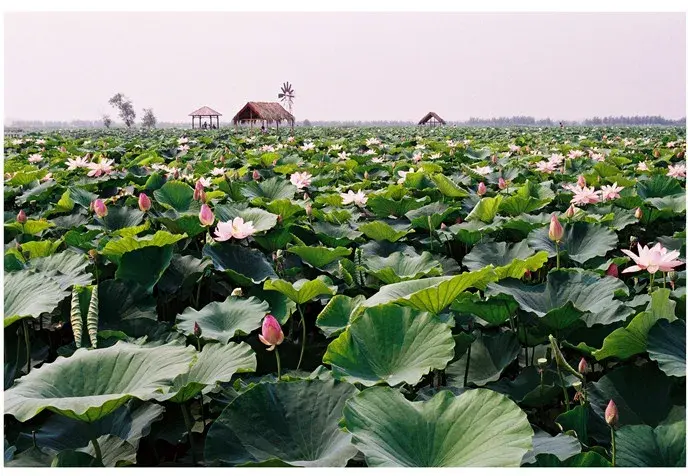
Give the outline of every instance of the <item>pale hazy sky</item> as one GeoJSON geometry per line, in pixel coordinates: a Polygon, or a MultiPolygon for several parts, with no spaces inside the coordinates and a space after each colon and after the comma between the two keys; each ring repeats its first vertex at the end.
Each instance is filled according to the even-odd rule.
{"type": "Polygon", "coordinates": [[[430,109],[449,120],[464,120],[471,116],[486,117],[516,115],[570,119],[608,115],[662,115],[673,119],[685,116],[686,92],[686,14],[607,13],[229,13],[5,13],[5,119],[36,119],[47,120],[98,119],[104,112],[116,116],[106,100],[118,91],[132,98],[139,119],[143,107],[152,107],[161,121],[188,121],[188,113],[205,104],[221,112],[226,123],[246,101],[274,101],[283,81],[291,81],[297,94],[293,110],[298,120],[418,120],[430,109]]]}

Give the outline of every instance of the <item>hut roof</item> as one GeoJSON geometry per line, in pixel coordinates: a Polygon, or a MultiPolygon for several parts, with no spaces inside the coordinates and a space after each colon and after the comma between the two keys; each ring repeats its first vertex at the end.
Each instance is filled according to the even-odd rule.
{"type": "Polygon", "coordinates": [[[277,102],[249,102],[234,116],[233,121],[237,122],[248,119],[254,119],[270,121],[294,121],[294,117],[277,102]]]}
{"type": "Polygon", "coordinates": [[[222,114],[218,112],[207,106],[204,106],[189,114],[189,116],[221,116],[222,114]]]}
{"type": "Polygon", "coordinates": [[[421,125],[427,123],[431,118],[435,118],[438,122],[442,124],[446,124],[446,120],[445,122],[439,115],[434,112],[430,112],[424,116],[419,122],[418,124],[421,125]]]}

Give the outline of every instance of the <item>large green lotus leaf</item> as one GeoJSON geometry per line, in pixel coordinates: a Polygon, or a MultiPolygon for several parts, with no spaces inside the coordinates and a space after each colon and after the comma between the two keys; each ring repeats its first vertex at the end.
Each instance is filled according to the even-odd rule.
{"type": "Polygon", "coordinates": [[[268,303],[269,309],[269,313],[275,317],[279,321],[281,325],[285,324],[296,309],[296,304],[284,295],[276,291],[266,291],[259,287],[252,287],[249,291],[248,296],[253,296],[268,303]]]}
{"type": "Polygon", "coordinates": [[[205,306],[200,310],[196,310],[190,307],[186,308],[184,312],[176,317],[176,325],[178,329],[188,335],[193,335],[194,323],[198,323],[201,328],[203,339],[215,340],[225,344],[236,335],[246,335],[259,328],[262,320],[269,311],[267,303],[254,297],[246,299],[230,296],[223,302],[215,301],[205,306]]]}
{"type": "Polygon", "coordinates": [[[542,213],[537,215],[524,214],[511,218],[507,218],[500,222],[501,229],[512,230],[517,231],[519,236],[526,236],[532,231],[541,227],[549,222],[552,216],[546,213],[542,213]]]}
{"type": "Polygon", "coordinates": [[[58,357],[53,363],[46,364],[17,380],[14,386],[5,392],[5,411],[21,421],[26,421],[46,409],[82,421],[93,422],[111,413],[132,398],[143,400],[152,399],[159,395],[161,390],[170,386],[177,375],[187,372],[194,354],[193,348],[170,344],[156,347],[144,347],[119,341],[115,346],[96,350],[79,349],[69,358],[58,357]]]}
{"type": "Polygon", "coordinates": [[[281,199],[270,202],[266,207],[267,211],[276,216],[274,217],[280,216],[283,221],[289,221],[293,217],[300,214],[305,214],[305,208],[294,203],[288,199],[281,199]]]}
{"type": "Polygon", "coordinates": [[[114,231],[134,227],[140,224],[144,217],[145,213],[137,209],[126,207],[115,207],[113,206],[108,208],[108,213],[105,217],[101,219],[108,231],[114,231]]]}
{"type": "Polygon", "coordinates": [[[277,215],[261,209],[259,208],[250,208],[240,209],[226,205],[219,205],[215,208],[214,212],[219,221],[230,221],[237,217],[243,218],[245,222],[251,222],[257,233],[273,229],[277,223],[277,215]]]}
{"type": "Polygon", "coordinates": [[[178,376],[167,394],[172,402],[180,403],[189,400],[202,391],[206,393],[213,390],[217,383],[230,381],[235,373],[255,372],[257,363],[255,353],[247,343],[230,343],[226,345],[215,343],[205,344],[188,373],[178,376]]]}
{"type": "Polygon", "coordinates": [[[68,189],[69,193],[69,199],[75,203],[88,210],[95,199],[99,198],[98,195],[88,191],[83,188],[77,187],[71,187],[68,189]]]}
{"type": "Polygon", "coordinates": [[[217,243],[210,245],[205,245],[203,249],[203,255],[209,257],[212,261],[215,269],[228,273],[232,279],[242,286],[247,286],[260,283],[270,278],[277,278],[277,275],[271,265],[268,261],[264,253],[254,249],[248,248],[238,245],[226,243],[217,243]]]}
{"type": "Polygon", "coordinates": [[[131,337],[142,337],[157,321],[156,300],[140,286],[130,283],[114,280],[101,281],[98,288],[99,306],[99,317],[98,324],[99,330],[109,330],[120,331],[131,337]]]}
{"type": "Polygon", "coordinates": [[[536,456],[537,463],[532,466],[543,467],[610,467],[611,463],[600,454],[594,451],[590,451],[570,457],[564,461],[562,461],[554,455],[542,454],[536,456]]]}
{"type": "Polygon", "coordinates": [[[492,242],[477,244],[463,259],[462,264],[472,271],[480,269],[489,265],[494,265],[497,276],[501,279],[509,277],[519,279],[528,271],[534,271],[542,267],[548,261],[548,256],[546,252],[536,252],[528,247],[528,243],[524,240],[515,244],[511,245],[505,242],[492,242]]]}
{"type": "Polygon", "coordinates": [[[33,260],[29,264],[31,267],[49,276],[58,282],[63,289],[67,289],[74,285],[87,285],[91,284],[93,277],[86,269],[90,263],[86,255],[82,253],[77,253],[68,249],[68,250],[50,255],[50,256],[33,260]]]}
{"type": "Polygon", "coordinates": [[[686,467],[686,424],[685,419],[670,424],[660,425],[655,428],[645,425],[629,425],[618,430],[616,434],[616,462],[619,467],[686,467]]]}
{"type": "Polygon", "coordinates": [[[331,247],[346,246],[350,244],[362,235],[362,232],[353,229],[344,225],[338,226],[325,222],[316,222],[312,224],[312,229],[320,240],[326,245],[331,247]]]}
{"type": "Polygon", "coordinates": [[[503,370],[518,357],[521,350],[521,346],[516,334],[508,331],[494,335],[481,335],[470,345],[470,362],[467,352],[458,360],[450,364],[446,370],[448,386],[463,387],[466,366],[469,361],[467,382],[480,386],[498,380],[503,370]]]}
{"type": "Polygon", "coordinates": [[[514,316],[519,306],[511,297],[502,295],[490,296],[484,301],[473,294],[467,293],[459,297],[451,304],[451,309],[458,312],[472,314],[492,325],[500,325],[508,321],[510,317],[514,316]]]}
{"type": "Polygon", "coordinates": [[[382,221],[375,221],[366,223],[359,226],[358,230],[370,239],[378,241],[386,240],[390,242],[396,242],[413,231],[405,224],[399,224],[394,226],[382,221]]]}
{"type": "MultiPolygon", "coordinates": [[[[572,224],[563,224],[564,236],[559,246],[560,252],[565,251],[571,260],[581,264],[593,258],[605,256],[607,252],[616,248],[618,243],[617,235],[605,226],[592,224],[584,222],[576,222],[572,224]]],[[[550,257],[556,257],[556,245],[548,236],[548,226],[532,231],[528,236],[528,244],[534,249],[540,251],[546,251],[550,257]]]]}
{"type": "Polygon", "coordinates": [[[22,243],[22,253],[29,256],[29,259],[33,259],[41,257],[46,257],[55,253],[62,243],[62,240],[51,241],[46,239],[41,241],[34,241],[22,243]]]}
{"type": "Polygon", "coordinates": [[[173,212],[169,212],[166,215],[158,217],[156,220],[165,226],[169,232],[176,234],[185,234],[191,238],[203,233],[208,229],[200,223],[198,213],[189,213],[182,215],[178,215],[173,212]]]}
{"type": "Polygon", "coordinates": [[[332,248],[321,246],[293,246],[287,249],[288,252],[296,254],[305,262],[316,268],[321,268],[343,257],[348,257],[351,253],[351,249],[342,247],[332,248]]]}
{"type": "Polygon", "coordinates": [[[503,199],[498,210],[512,216],[516,216],[533,212],[543,207],[552,201],[554,194],[548,186],[531,182],[526,180],[525,184],[519,188],[514,194],[503,199]]]}
{"type": "Polygon", "coordinates": [[[514,279],[507,279],[497,283],[489,284],[486,293],[490,295],[504,294],[512,296],[519,304],[522,309],[542,317],[552,310],[563,307],[569,302],[581,311],[598,312],[616,304],[613,300],[615,291],[624,288],[624,283],[615,278],[609,277],[600,278],[597,274],[590,271],[580,270],[553,270],[548,274],[546,283],[535,285],[528,285],[514,279]]]}
{"type": "Polygon", "coordinates": [[[678,319],[671,322],[662,319],[654,325],[650,330],[647,341],[647,348],[650,358],[658,363],[659,368],[667,375],[677,377],[686,377],[686,328],[685,321],[678,319]]]}
{"type": "Polygon", "coordinates": [[[481,289],[497,278],[492,266],[489,266],[480,270],[461,274],[456,276],[446,276],[418,279],[382,286],[378,292],[363,303],[362,307],[372,307],[389,303],[396,303],[410,306],[421,311],[428,311],[438,315],[462,292],[471,287],[481,289]]]}
{"type": "Polygon", "coordinates": [[[28,235],[38,235],[45,230],[55,226],[55,224],[44,219],[39,220],[28,220],[23,224],[18,222],[6,223],[4,228],[7,230],[11,230],[28,235]]]}
{"type": "Polygon", "coordinates": [[[527,451],[532,449],[533,431],[524,412],[507,397],[486,389],[469,390],[456,397],[450,391],[441,391],[427,402],[411,402],[395,389],[383,387],[375,387],[366,390],[350,399],[346,404],[343,411],[346,428],[352,435],[352,442],[364,455],[369,467],[395,466],[416,467],[518,467],[527,451]]]}
{"type": "Polygon", "coordinates": [[[686,197],[685,192],[679,194],[663,197],[647,198],[645,202],[660,210],[669,210],[677,214],[682,213],[686,211],[686,197]]]}
{"type": "Polygon", "coordinates": [[[126,237],[116,240],[109,241],[102,250],[102,254],[112,261],[118,264],[122,255],[128,252],[148,247],[163,247],[174,244],[187,237],[183,234],[179,235],[170,233],[166,231],[161,230],[152,235],[141,237],[126,237]]]}
{"type": "Polygon", "coordinates": [[[6,457],[4,464],[5,467],[49,467],[54,458],[54,457],[42,451],[36,447],[30,447],[30,448],[20,453],[13,455],[12,459],[8,460],[6,457]]]}
{"type": "Polygon", "coordinates": [[[598,418],[603,420],[605,410],[610,400],[614,400],[618,410],[619,420],[618,426],[644,424],[654,427],[663,421],[669,413],[672,406],[670,394],[671,386],[671,379],[653,365],[648,364],[641,367],[631,365],[616,368],[602,377],[599,381],[588,384],[588,397],[593,411],[598,418]]]}
{"type": "Polygon", "coordinates": [[[538,455],[550,455],[554,456],[562,462],[573,456],[581,453],[581,443],[573,436],[561,433],[551,437],[547,432],[536,429],[533,439],[533,449],[524,455],[522,460],[522,464],[536,463],[538,455]]]}
{"type": "Polygon", "coordinates": [[[502,200],[502,196],[499,195],[495,197],[486,197],[482,198],[467,216],[465,220],[472,221],[477,220],[486,223],[491,223],[496,217],[501,205],[502,200]]]}
{"type": "Polygon", "coordinates": [[[368,308],[360,317],[355,318],[348,328],[338,337],[330,343],[323,358],[323,362],[331,365],[333,374],[336,378],[369,386],[384,382],[393,386],[403,382],[414,385],[432,369],[444,369],[453,356],[454,342],[451,333],[451,328],[431,314],[419,312],[409,308],[391,305],[368,308]]]}
{"type": "Polygon", "coordinates": [[[184,182],[178,181],[168,181],[160,188],[154,191],[153,194],[156,201],[164,207],[169,209],[173,209],[178,212],[183,212],[187,211],[191,208],[193,201],[194,189],[184,182]]]}
{"type": "Polygon", "coordinates": [[[455,183],[448,177],[440,173],[432,174],[432,179],[436,185],[439,191],[445,196],[453,198],[461,198],[466,197],[470,194],[467,191],[460,187],[455,183]]]}
{"type": "Polygon", "coordinates": [[[349,323],[354,311],[365,299],[364,295],[359,295],[353,298],[345,295],[336,295],[327,304],[317,317],[316,322],[316,326],[329,338],[337,335],[343,331],[349,323]]]}
{"type": "MultiPolygon", "coordinates": [[[[97,439],[102,457],[102,464],[106,467],[115,467],[128,466],[136,463],[136,457],[137,449],[128,442],[115,435],[108,434],[98,437],[97,439]]],[[[92,442],[89,442],[87,446],[73,452],[69,450],[59,454],[56,459],[59,463],[53,462],[53,467],[58,466],[98,466],[96,458],[96,452],[92,442]],[[59,459],[65,453],[72,453],[72,455],[87,455],[93,458],[92,462],[85,458],[79,459],[84,463],[69,462],[59,459]]]]}
{"type": "Polygon", "coordinates": [[[269,201],[280,199],[292,199],[297,191],[297,188],[289,182],[277,176],[271,178],[261,182],[255,181],[250,182],[245,185],[241,192],[247,199],[263,198],[269,201]]]}
{"type": "Polygon", "coordinates": [[[179,291],[183,295],[187,295],[206,269],[211,263],[208,258],[199,259],[189,255],[181,256],[174,254],[169,266],[165,271],[158,284],[158,289],[166,293],[171,295],[179,291]]]}
{"type": "Polygon", "coordinates": [[[636,191],[639,196],[644,199],[653,198],[659,198],[682,193],[686,193],[680,182],[674,178],[663,175],[655,175],[648,180],[639,181],[636,186],[636,191]]]}
{"type": "Polygon", "coordinates": [[[369,273],[388,284],[417,279],[427,276],[438,276],[442,274],[442,266],[429,252],[425,251],[420,255],[408,255],[401,252],[395,252],[386,257],[377,255],[366,257],[363,263],[368,269],[369,273]]]}
{"type": "Polygon", "coordinates": [[[661,289],[652,293],[652,300],[645,311],[635,316],[627,326],[616,329],[604,339],[602,348],[592,353],[597,360],[613,357],[621,359],[626,359],[632,356],[647,351],[648,335],[653,326],[660,320],[666,320],[670,322],[675,320],[675,303],[669,299],[670,290],[666,289],[661,289]]]}
{"type": "Polygon", "coordinates": [[[390,216],[397,217],[401,217],[410,211],[420,208],[425,205],[431,200],[430,197],[423,197],[420,199],[416,199],[412,197],[402,197],[397,200],[379,195],[375,195],[370,197],[366,205],[374,213],[379,217],[385,218],[390,216]]]}
{"type": "Polygon", "coordinates": [[[443,221],[451,214],[458,210],[457,208],[450,207],[442,202],[436,201],[417,209],[408,212],[404,215],[410,220],[413,227],[425,230],[431,229],[434,230],[438,229],[443,221]]]}
{"type": "MultiPolygon", "coordinates": [[[[513,400],[522,406],[537,407],[562,399],[562,393],[560,380],[557,372],[547,368],[542,375],[535,366],[528,366],[512,381],[504,377],[497,382],[489,383],[485,386],[490,389],[509,396],[513,400]]],[[[570,387],[576,379],[571,376],[564,376],[566,387],[570,387]]]]}
{"type": "Polygon", "coordinates": [[[61,300],[68,296],[69,292],[62,288],[58,281],[43,273],[27,270],[8,273],[4,274],[4,328],[20,319],[26,317],[39,317],[42,313],[53,311],[61,300]]]}
{"type": "Polygon", "coordinates": [[[140,286],[150,293],[165,271],[170,264],[173,252],[173,245],[163,246],[164,247],[151,246],[127,252],[121,256],[115,275],[116,279],[121,281],[133,283],[140,286]]]}
{"type": "Polygon", "coordinates": [[[343,467],[357,452],[351,442],[351,435],[338,428],[345,402],[356,393],[355,387],[349,384],[332,380],[298,380],[289,382],[271,383],[262,383],[241,394],[228,405],[209,429],[205,446],[205,461],[223,464],[240,465],[263,463],[270,466],[284,465],[314,467],[343,467]]]}
{"type": "Polygon", "coordinates": [[[269,290],[278,291],[286,296],[297,304],[304,304],[321,295],[336,295],[337,287],[332,285],[330,280],[325,276],[319,276],[313,280],[302,279],[293,283],[280,279],[273,280],[269,279],[264,284],[264,289],[269,290]]]}

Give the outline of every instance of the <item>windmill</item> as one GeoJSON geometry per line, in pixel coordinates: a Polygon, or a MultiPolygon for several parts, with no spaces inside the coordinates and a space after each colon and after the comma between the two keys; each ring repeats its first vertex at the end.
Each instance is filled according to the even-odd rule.
{"type": "Polygon", "coordinates": [[[293,101],[295,96],[292,86],[289,82],[284,82],[281,88],[281,92],[278,94],[278,98],[282,103],[286,103],[289,113],[292,114],[293,101]]]}

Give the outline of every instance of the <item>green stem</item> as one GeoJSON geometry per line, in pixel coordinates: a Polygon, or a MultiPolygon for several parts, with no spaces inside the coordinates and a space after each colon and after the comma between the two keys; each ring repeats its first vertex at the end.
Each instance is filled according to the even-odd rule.
{"type": "Polygon", "coordinates": [[[651,293],[653,288],[654,282],[654,274],[653,272],[650,276],[650,281],[648,293],[651,293]]]}
{"type": "Polygon", "coordinates": [[[275,352],[277,367],[277,377],[278,381],[281,380],[281,362],[278,349],[276,348],[275,347],[275,352]]]}
{"type": "Polygon", "coordinates": [[[611,434],[611,449],[612,463],[612,467],[616,467],[616,450],[615,437],[615,433],[614,428],[610,426],[611,434]]]}
{"type": "Polygon", "coordinates": [[[96,459],[98,463],[102,466],[104,466],[104,464],[102,458],[102,452],[99,444],[96,438],[95,437],[91,439],[91,443],[93,444],[94,450],[96,454],[96,459]]]}
{"type": "Polygon", "coordinates": [[[187,429],[188,433],[188,439],[190,446],[191,454],[193,463],[196,463],[195,447],[193,438],[192,433],[192,423],[190,415],[186,406],[183,401],[180,405],[185,425],[187,429]]]}
{"type": "Polygon", "coordinates": [[[430,250],[433,251],[433,234],[431,218],[432,217],[428,216],[428,227],[430,239],[430,250]]]}
{"type": "Polygon", "coordinates": [[[561,386],[564,393],[564,397],[566,409],[566,411],[570,411],[570,404],[568,394],[560,367],[559,366],[557,362],[557,371],[560,381],[561,386]]]}
{"type": "Polygon", "coordinates": [[[667,276],[666,272],[663,271],[663,288],[666,288],[666,280],[667,276]]]}
{"type": "Polygon", "coordinates": [[[467,357],[465,370],[464,377],[464,387],[467,387],[468,380],[469,366],[470,365],[471,349],[472,345],[469,345],[467,352],[467,357]]]}
{"type": "Polygon", "coordinates": [[[555,242],[556,252],[556,266],[558,271],[560,268],[560,260],[559,247],[559,243],[557,242],[555,242]]]}
{"type": "Polygon", "coordinates": [[[27,318],[22,320],[24,337],[27,357],[27,367],[26,372],[27,376],[30,372],[31,366],[31,353],[29,331],[28,329],[27,318]]]}
{"type": "Polygon", "coordinates": [[[199,306],[201,289],[202,278],[201,278],[198,283],[196,295],[195,304],[196,309],[199,310],[199,306]]]}
{"type": "Polygon", "coordinates": [[[296,370],[299,370],[302,360],[305,348],[306,334],[306,329],[305,320],[301,306],[297,304],[297,308],[299,312],[301,318],[302,336],[302,341],[300,355],[296,370]]]}

